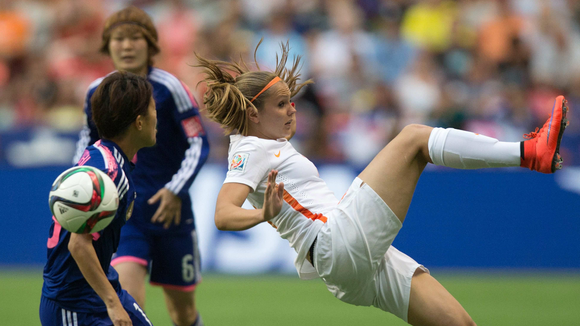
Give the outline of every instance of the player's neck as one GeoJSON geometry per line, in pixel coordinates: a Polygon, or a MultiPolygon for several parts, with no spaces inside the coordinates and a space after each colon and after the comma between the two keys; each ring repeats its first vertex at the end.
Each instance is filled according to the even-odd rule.
{"type": "Polygon", "coordinates": [[[136,146],[136,144],[134,140],[130,139],[130,137],[125,137],[121,138],[109,139],[111,141],[115,143],[121,150],[129,160],[133,159],[137,152],[142,146],[136,146]]]}
{"type": "Polygon", "coordinates": [[[264,132],[260,129],[258,128],[254,128],[250,127],[248,131],[247,136],[253,136],[262,139],[276,140],[282,138],[290,139],[287,137],[275,137],[264,132]]]}
{"type": "MultiPolygon", "coordinates": [[[[130,72],[143,77],[147,77],[149,70],[149,66],[147,65],[138,69],[130,69],[132,70],[125,69],[124,71],[130,72]]],[[[116,69],[121,71],[123,69],[117,68],[116,69]]]]}

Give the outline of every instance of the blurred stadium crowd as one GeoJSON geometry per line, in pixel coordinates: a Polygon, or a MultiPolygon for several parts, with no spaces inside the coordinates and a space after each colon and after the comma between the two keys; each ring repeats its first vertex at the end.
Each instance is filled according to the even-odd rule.
{"type": "MultiPolygon", "coordinates": [[[[316,81],[296,99],[299,120],[295,146],[309,158],[326,162],[344,162],[357,166],[365,165],[407,123],[460,128],[510,141],[522,141],[522,135],[541,125],[549,115],[556,95],[565,94],[572,106],[571,125],[563,139],[565,165],[580,165],[580,115],[574,112],[580,108],[580,1],[570,0],[189,0],[156,1],[152,0],[119,1],[109,0],[0,0],[0,134],[16,130],[44,127],[65,132],[75,132],[81,128],[84,96],[89,84],[113,69],[110,59],[98,53],[104,18],[130,3],[146,10],[154,20],[160,36],[161,54],[155,57],[155,65],[176,75],[190,87],[200,103],[204,89],[193,53],[216,59],[229,60],[241,56],[251,62],[256,44],[264,38],[256,56],[262,68],[273,66],[280,43],[289,40],[292,54],[303,55],[303,77],[316,81]]],[[[221,162],[226,158],[228,140],[216,124],[207,122],[212,149],[210,161],[221,162]]]]}

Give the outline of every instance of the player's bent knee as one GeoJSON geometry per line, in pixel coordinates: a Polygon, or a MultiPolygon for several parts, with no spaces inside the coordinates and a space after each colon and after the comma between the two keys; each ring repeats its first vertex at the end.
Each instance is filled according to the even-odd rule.
{"type": "Polygon", "coordinates": [[[433,128],[425,125],[417,124],[410,124],[406,125],[396,137],[397,142],[401,148],[408,152],[412,155],[420,154],[424,156],[428,160],[428,143],[429,137],[433,128]]]}
{"type": "Polygon", "coordinates": [[[425,133],[430,133],[432,127],[420,124],[410,124],[405,126],[399,134],[399,135],[414,136],[425,133]]]}

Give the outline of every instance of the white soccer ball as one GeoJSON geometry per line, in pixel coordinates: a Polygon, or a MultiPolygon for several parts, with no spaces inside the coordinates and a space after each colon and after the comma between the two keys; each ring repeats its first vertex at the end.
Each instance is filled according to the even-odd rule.
{"type": "Polygon", "coordinates": [[[57,177],[52,186],[49,196],[49,206],[54,217],[63,228],[74,233],[93,233],[101,230],[108,226],[115,216],[119,203],[118,191],[112,179],[100,170],[90,166],[76,166],[65,171],[57,177]]]}

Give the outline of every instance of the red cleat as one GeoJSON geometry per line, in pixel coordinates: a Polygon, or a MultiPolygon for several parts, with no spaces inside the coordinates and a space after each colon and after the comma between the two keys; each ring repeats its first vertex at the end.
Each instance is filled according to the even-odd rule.
{"type": "Polygon", "coordinates": [[[555,101],[551,116],[540,130],[537,127],[535,131],[524,135],[527,140],[522,142],[522,148],[521,167],[527,167],[532,170],[538,171],[544,173],[553,173],[557,170],[561,169],[563,161],[559,153],[559,147],[563,133],[569,122],[566,116],[568,110],[567,103],[563,96],[558,96],[555,101]]]}

